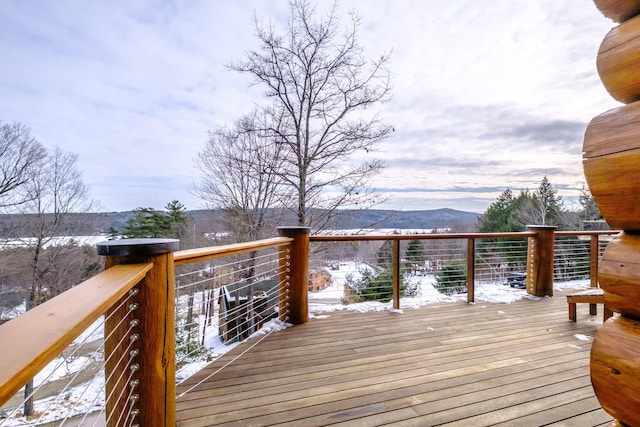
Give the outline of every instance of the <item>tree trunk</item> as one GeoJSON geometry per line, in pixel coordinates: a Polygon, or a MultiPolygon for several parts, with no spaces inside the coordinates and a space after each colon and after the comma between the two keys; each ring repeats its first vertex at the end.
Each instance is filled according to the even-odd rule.
{"type": "Polygon", "coordinates": [[[27,383],[25,385],[24,392],[25,404],[24,402],[23,414],[25,418],[29,418],[29,417],[33,416],[33,395],[32,397],[33,389],[33,378],[27,383]]]}
{"type": "MultiPolygon", "coordinates": [[[[25,388],[24,395],[25,400],[23,408],[23,414],[25,418],[33,416],[33,395],[32,397],[33,389],[33,379],[25,384],[25,388]]],[[[28,299],[26,302],[25,306],[26,312],[37,305],[36,286],[34,282],[28,299]]]]}

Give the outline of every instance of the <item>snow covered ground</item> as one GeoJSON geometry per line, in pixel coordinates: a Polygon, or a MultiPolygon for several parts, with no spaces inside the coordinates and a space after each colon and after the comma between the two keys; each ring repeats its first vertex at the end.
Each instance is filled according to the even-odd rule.
{"type": "MultiPolygon", "coordinates": [[[[343,262],[338,265],[338,270],[331,270],[332,282],[331,286],[322,290],[309,294],[309,312],[316,317],[320,316],[324,313],[341,310],[347,310],[360,312],[389,310],[393,310],[392,302],[364,302],[345,305],[335,302],[341,300],[344,295],[344,286],[349,275],[357,277],[364,265],[353,262],[343,262]]],[[[467,301],[467,294],[463,293],[451,295],[445,295],[439,292],[434,286],[436,279],[433,275],[416,276],[408,277],[409,284],[417,285],[418,291],[418,296],[409,298],[401,298],[400,303],[401,309],[417,308],[436,303],[467,301]]],[[[524,298],[537,299],[527,293],[525,289],[512,288],[501,283],[486,283],[475,281],[475,301],[489,303],[511,303],[524,298]]],[[[589,279],[573,281],[554,283],[554,290],[573,289],[586,289],[590,287],[589,279]]]]}

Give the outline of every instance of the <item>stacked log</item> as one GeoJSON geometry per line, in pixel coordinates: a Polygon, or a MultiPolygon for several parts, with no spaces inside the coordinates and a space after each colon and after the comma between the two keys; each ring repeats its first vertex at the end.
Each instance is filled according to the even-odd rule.
{"type": "Polygon", "coordinates": [[[623,426],[640,426],[640,129],[640,0],[595,0],[596,5],[604,15],[619,24],[605,36],[597,55],[597,69],[604,86],[614,99],[626,104],[594,118],[586,129],[583,150],[583,166],[589,188],[604,217],[612,228],[625,230],[606,248],[598,270],[598,280],[605,295],[605,303],[611,310],[621,314],[608,319],[597,333],[593,343],[591,355],[591,380],[601,407],[618,420],[613,424],[623,426]]]}

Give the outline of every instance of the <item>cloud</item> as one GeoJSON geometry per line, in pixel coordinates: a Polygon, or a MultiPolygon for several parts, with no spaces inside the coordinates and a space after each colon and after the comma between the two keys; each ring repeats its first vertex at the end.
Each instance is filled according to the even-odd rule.
{"type": "MultiPolygon", "coordinates": [[[[429,2],[416,0],[370,1],[342,0],[337,7],[342,15],[355,8],[363,18],[359,35],[366,54],[372,58],[392,50],[393,98],[379,108],[380,115],[397,129],[376,154],[385,158],[388,167],[372,184],[399,197],[388,206],[426,206],[449,207],[488,205],[503,188],[535,188],[544,174],[563,191],[570,191],[584,181],[580,159],[583,129],[592,117],[615,106],[602,87],[595,68],[595,52],[611,25],[592,4],[581,0],[521,2],[506,0],[429,2]]],[[[3,2],[0,8],[0,49],[3,53],[3,65],[0,69],[0,121],[22,121],[40,141],[78,154],[85,181],[107,210],[124,210],[146,205],[160,208],[173,198],[197,206],[187,187],[198,176],[191,160],[206,142],[208,130],[234,121],[261,99],[262,91],[245,76],[229,71],[225,66],[256,46],[254,20],[287,29],[288,0],[227,2],[196,1],[170,2],[156,0],[110,3],[35,0],[26,2],[3,2]]],[[[330,6],[321,2],[319,12],[330,6]]]]}

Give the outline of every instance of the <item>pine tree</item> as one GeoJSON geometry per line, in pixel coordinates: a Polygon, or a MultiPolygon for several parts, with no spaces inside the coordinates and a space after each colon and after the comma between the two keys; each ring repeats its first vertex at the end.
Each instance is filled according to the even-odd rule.
{"type": "Polygon", "coordinates": [[[583,186],[583,187],[579,195],[579,202],[581,207],[580,214],[580,219],[589,221],[590,220],[598,220],[603,218],[601,213],[592,195],[588,189],[583,186]]]}
{"type": "Polygon", "coordinates": [[[185,236],[188,222],[188,216],[186,213],[186,207],[177,200],[173,200],[165,206],[167,220],[169,229],[166,237],[172,238],[181,239],[185,236]]]}
{"type": "Polygon", "coordinates": [[[405,258],[408,266],[415,265],[423,265],[426,258],[424,247],[422,240],[413,239],[409,241],[405,252],[405,258]]]}
{"type": "Polygon", "coordinates": [[[505,232],[518,231],[516,223],[514,219],[515,203],[516,199],[515,199],[511,190],[507,188],[498,197],[496,201],[491,204],[483,215],[480,220],[480,224],[478,228],[479,232],[487,233],[494,232],[505,232]]]}
{"type": "Polygon", "coordinates": [[[140,207],[134,210],[134,216],[127,221],[127,225],[122,229],[122,234],[129,238],[152,238],[167,237],[169,230],[169,222],[166,215],[162,212],[149,207],[146,208],[140,207]]]}
{"type": "Polygon", "coordinates": [[[562,203],[562,198],[557,195],[557,191],[545,175],[538,188],[533,195],[539,215],[539,220],[538,224],[543,225],[562,225],[561,207],[562,203]]]}

